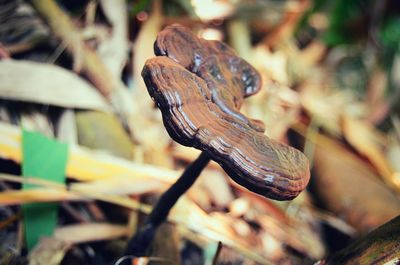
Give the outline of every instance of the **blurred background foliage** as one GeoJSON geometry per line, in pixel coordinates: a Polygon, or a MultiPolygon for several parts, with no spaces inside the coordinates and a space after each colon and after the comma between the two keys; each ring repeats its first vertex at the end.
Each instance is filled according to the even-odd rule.
{"type": "MultiPolygon", "coordinates": [[[[361,237],[400,214],[400,0],[124,0],[120,1],[96,0],[0,0],[0,133],[3,140],[0,144],[0,203],[7,205],[0,209],[5,221],[0,223],[0,264],[5,253],[12,259],[30,259],[31,264],[53,246],[68,258],[50,264],[108,264],[123,251],[126,241],[143,217],[139,210],[146,212],[155,199],[198,154],[173,142],[165,131],[158,111],[148,95],[140,74],[145,60],[153,56],[153,44],[157,34],[166,24],[179,23],[189,28],[200,37],[226,42],[260,71],[264,82],[262,90],[244,103],[242,109],[246,115],[264,121],[268,137],[300,148],[309,158],[312,169],[312,178],[308,189],[292,202],[278,202],[262,199],[232,183],[218,165],[212,164],[173,213],[170,219],[180,225],[165,228],[164,234],[172,233],[171,250],[160,248],[160,252],[182,257],[182,264],[211,264],[214,258],[224,264],[228,256],[241,264],[311,264],[343,248],[362,260],[368,252],[370,264],[377,253],[398,253],[399,217],[375,233],[369,240],[361,237]],[[71,149],[71,157],[78,161],[67,180],[67,191],[49,196],[46,184],[40,194],[24,193],[19,187],[21,157],[16,156],[20,126],[80,147],[71,149]],[[23,247],[23,231],[16,224],[22,220],[18,204],[49,200],[62,202],[57,228],[59,237],[50,240],[68,239],[73,243],[58,245],[51,241],[40,242],[36,252],[29,257],[23,247]],[[346,247],[357,238],[365,248],[346,247]],[[76,156],[86,159],[92,163],[79,162],[76,156]],[[371,243],[381,236],[388,240],[371,243]],[[109,156],[98,156],[99,149],[109,156]],[[75,188],[82,193],[70,194],[75,188]],[[214,179],[211,184],[205,178],[214,179]],[[144,202],[146,207],[137,206],[144,202]]],[[[358,264],[341,262],[348,253],[338,252],[332,264],[358,264]]],[[[166,244],[163,234],[157,243],[166,244]]]]}

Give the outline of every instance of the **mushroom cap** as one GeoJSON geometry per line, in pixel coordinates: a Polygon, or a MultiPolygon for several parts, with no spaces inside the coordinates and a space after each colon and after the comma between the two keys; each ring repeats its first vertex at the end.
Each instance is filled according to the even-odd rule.
{"type": "Polygon", "coordinates": [[[252,66],[236,55],[233,50],[221,42],[213,41],[208,41],[198,38],[187,29],[179,25],[172,25],[160,32],[155,43],[155,52],[158,56],[148,60],[145,64],[142,74],[149,93],[162,113],[164,124],[171,138],[183,145],[197,148],[205,152],[224,169],[233,180],[252,191],[269,198],[279,200],[290,200],[297,196],[307,185],[310,177],[308,159],[298,150],[270,139],[264,133],[264,124],[260,121],[251,120],[238,111],[244,98],[257,92],[261,86],[260,76],[252,66]]]}

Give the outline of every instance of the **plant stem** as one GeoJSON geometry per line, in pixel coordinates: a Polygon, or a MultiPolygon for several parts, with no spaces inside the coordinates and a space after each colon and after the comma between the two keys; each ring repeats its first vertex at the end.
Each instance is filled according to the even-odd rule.
{"type": "Polygon", "coordinates": [[[210,160],[210,158],[206,153],[202,152],[196,160],[188,167],[186,169],[178,180],[166,191],[162,195],[146,220],[143,226],[128,243],[125,255],[133,255],[138,257],[146,255],[146,251],[153,240],[156,231],[159,225],[163,223],[167,218],[170,211],[180,197],[191,187],[210,160]]]}

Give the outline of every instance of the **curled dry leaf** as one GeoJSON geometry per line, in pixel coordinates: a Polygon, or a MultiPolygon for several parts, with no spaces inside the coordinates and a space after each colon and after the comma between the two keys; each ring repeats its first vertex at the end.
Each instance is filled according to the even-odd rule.
{"type": "Polygon", "coordinates": [[[24,61],[4,60],[0,62],[0,97],[4,99],[45,104],[69,108],[91,109],[110,112],[110,108],[106,102],[98,92],[88,83],[71,72],[57,66],[29,61],[24,61]]]}
{"type": "Polygon", "coordinates": [[[379,174],[387,184],[399,193],[400,193],[400,183],[396,179],[396,174],[388,159],[386,159],[384,151],[388,146],[388,142],[384,135],[380,134],[375,128],[365,122],[347,117],[342,117],[342,123],[343,133],[347,141],[361,154],[368,158],[372,165],[375,167],[379,174]]]}
{"type": "Polygon", "coordinates": [[[316,192],[327,209],[340,216],[360,233],[364,233],[386,222],[400,213],[400,201],[396,194],[384,184],[374,172],[372,168],[360,158],[356,156],[339,143],[326,137],[318,135],[315,149],[314,162],[315,176],[313,177],[316,192]]]}
{"type": "Polygon", "coordinates": [[[196,37],[188,29],[178,25],[173,25],[160,32],[155,43],[155,53],[160,56],[147,61],[142,73],[149,92],[162,112],[164,123],[170,136],[179,143],[188,146],[192,146],[205,152],[214,160],[219,163],[232,179],[254,192],[273,199],[284,200],[294,199],[305,187],[309,179],[308,161],[302,153],[295,149],[267,138],[264,134],[264,124],[260,121],[248,118],[238,111],[245,98],[257,92],[261,86],[260,76],[254,68],[242,59],[236,56],[232,49],[217,41],[207,41],[196,37]]]}

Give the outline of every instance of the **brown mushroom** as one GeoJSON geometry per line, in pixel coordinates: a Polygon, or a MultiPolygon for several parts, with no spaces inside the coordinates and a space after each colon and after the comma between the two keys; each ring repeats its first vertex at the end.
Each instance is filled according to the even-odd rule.
{"type": "Polygon", "coordinates": [[[278,200],[289,200],[297,196],[307,185],[309,178],[309,169],[307,159],[300,151],[272,140],[264,135],[264,126],[262,122],[249,119],[239,112],[240,107],[245,97],[256,93],[260,88],[261,84],[260,77],[256,70],[244,60],[235,55],[233,51],[223,43],[215,41],[208,41],[198,38],[187,29],[178,25],[172,25],[163,30],[159,35],[155,44],[156,55],[162,55],[146,61],[142,74],[149,92],[155,102],[162,112],[164,124],[170,136],[176,141],[184,145],[194,147],[207,153],[214,161],[218,162],[231,178],[248,189],[266,197],[278,200]]]}
{"type": "Polygon", "coordinates": [[[181,195],[191,186],[211,158],[220,164],[232,179],[248,189],[266,197],[278,200],[290,200],[297,196],[306,186],[309,180],[309,168],[307,159],[300,151],[272,140],[264,135],[264,124],[260,121],[249,119],[239,111],[245,97],[258,92],[261,86],[261,79],[257,71],[248,63],[236,55],[233,50],[221,42],[204,40],[196,37],[190,30],[179,25],[172,25],[160,32],[153,48],[158,56],[147,61],[142,72],[149,93],[162,113],[164,124],[171,138],[183,145],[194,147],[203,151],[199,158],[184,172],[180,179],[163,194],[148,218],[144,227],[128,244],[127,254],[143,255],[152,239],[157,226],[166,219],[170,209],[181,195]]]}

